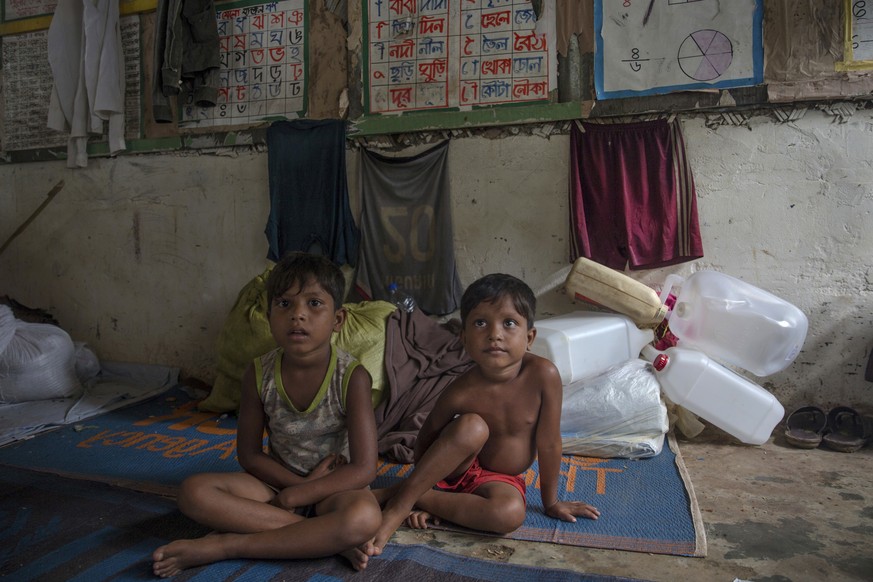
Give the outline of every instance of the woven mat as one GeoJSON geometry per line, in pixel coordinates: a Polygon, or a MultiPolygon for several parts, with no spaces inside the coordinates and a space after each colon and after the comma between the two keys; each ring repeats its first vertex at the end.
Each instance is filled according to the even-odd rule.
{"type": "MultiPolygon", "coordinates": [[[[240,471],[235,454],[235,417],[197,412],[194,403],[184,391],[175,388],[159,398],[122,409],[0,449],[0,464],[118,485],[142,491],[173,495],[182,479],[197,472],[240,471]]],[[[642,460],[606,459],[570,456],[563,457],[559,485],[560,498],[583,500],[600,508],[601,518],[595,521],[580,518],[575,524],[548,518],[543,512],[539,492],[538,466],[536,462],[527,473],[528,513],[524,524],[507,538],[589,547],[697,557],[706,555],[706,542],[700,512],[676,442],[671,438],[658,456],[642,460]]],[[[411,471],[412,466],[381,462],[374,487],[383,486],[411,471]]]]}

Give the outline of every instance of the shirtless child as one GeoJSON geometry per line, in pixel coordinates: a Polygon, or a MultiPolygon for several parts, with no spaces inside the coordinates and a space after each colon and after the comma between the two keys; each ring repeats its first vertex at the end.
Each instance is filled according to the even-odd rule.
{"type": "Polygon", "coordinates": [[[380,508],[367,486],[375,477],[377,450],[375,418],[371,402],[371,378],[356,360],[331,344],[332,333],[339,331],[347,316],[342,304],[345,281],[339,268],[324,257],[297,253],[284,257],[273,269],[267,281],[268,320],[278,348],[256,359],[244,374],[237,435],[238,460],[245,472],[199,474],[188,478],[182,483],[177,504],[185,515],[220,532],[191,540],[176,540],[153,551],[153,571],[160,577],[174,576],[184,569],[226,559],[285,559],[321,557],[339,553],[347,557],[355,569],[364,569],[370,556],[359,547],[372,538],[380,523],[380,508]],[[269,452],[263,452],[264,429],[269,433],[269,452]]]}
{"type": "Polygon", "coordinates": [[[382,506],[382,523],[374,539],[361,549],[370,555],[378,555],[391,536],[405,520],[413,528],[424,528],[428,519],[444,519],[465,527],[502,534],[510,533],[524,523],[526,508],[524,474],[538,456],[542,502],[547,516],[575,523],[576,516],[597,519],[601,512],[587,503],[560,501],[556,495],[562,448],[560,425],[562,387],[559,372],[551,362],[527,351],[537,334],[533,326],[536,300],[527,284],[508,274],[490,274],[476,281],[465,292],[461,301],[462,343],[476,365],[457,379],[443,392],[421,428],[415,444],[415,469],[406,479],[389,488],[373,491],[382,506]]]}

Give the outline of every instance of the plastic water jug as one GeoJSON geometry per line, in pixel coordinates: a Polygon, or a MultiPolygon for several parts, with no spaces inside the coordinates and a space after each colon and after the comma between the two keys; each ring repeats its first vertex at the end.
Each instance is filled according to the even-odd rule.
{"type": "Polygon", "coordinates": [[[768,292],[738,279],[718,272],[705,270],[694,273],[685,280],[677,275],[668,275],[660,296],[661,301],[665,301],[673,286],[677,284],[681,286],[672,311],[667,316],[670,330],[679,340],[679,346],[697,349],[712,357],[747,370],[758,376],[766,376],[783,370],[796,358],[804,342],[808,327],[807,318],[798,308],[768,292]]]}
{"type": "Polygon", "coordinates": [[[585,301],[606,307],[631,318],[637,325],[655,327],[662,321],[667,313],[667,309],[657,292],[644,284],[620,272],[580,256],[575,262],[565,281],[565,288],[567,293],[585,301]]]}
{"type": "Polygon", "coordinates": [[[531,352],[551,360],[560,371],[563,386],[579,380],[600,374],[612,366],[638,357],[643,346],[653,341],[654,337],[652,330],[638,328],[630,318],[617,314],[609,314],[579,311],[571,314],[541,320],[536,323],[537,334],[531,347],[531,352]]]}
{"type": "Polygon", "coordinates": [[[704,353],[694,350],[672,347],[662,353],[651,346],[645,346],[642,351],[644,359],[651,362],[664,393],[674,402],[748,444],[759,445],[767,441],[776,425],[781,421],[784,415],[784,408],[773,395],[756,384],[713,361],[704,353]]]}

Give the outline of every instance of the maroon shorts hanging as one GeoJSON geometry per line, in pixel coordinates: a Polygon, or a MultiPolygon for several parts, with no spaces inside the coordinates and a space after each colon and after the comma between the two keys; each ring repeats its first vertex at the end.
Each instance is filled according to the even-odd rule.
{"type": "Polygon", "coordinates": [[[601,124],[581,123],[582,129],[574,123],[571,128],[571,173],[570,196],[571,218],[571,262],[581,256],[618,270],[656,268],[701,258],[703,254],[696,207],[696,196],[692,174],[685,156],[684,142],[679,123],[658,120],[626,124],[601,124]]]}

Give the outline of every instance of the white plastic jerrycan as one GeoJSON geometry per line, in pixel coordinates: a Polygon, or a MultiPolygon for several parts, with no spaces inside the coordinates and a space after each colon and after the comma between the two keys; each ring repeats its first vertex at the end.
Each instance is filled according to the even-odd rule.
{"type": "Polygon", "coordinates": [[[672,311],[668,313],[669,329],[679,340],[679,347],[698,349],[710,356],[749,371],[758,376],[767,376],[785,369],[798,355],[805,339],[808,327],[807,318],[798,308],[768,292],[738,279],[715,271],[703,270],[690,275],[686,280],[676,275],[667,276],[660,298],[665,302],[674,284],[681,285],[672,311]]]}
{"type": "Polygon", "coordinates": [[[713,361],[707,355],[695,350],[672,347],[661,353],[652,346],[648,345],[643,348],[643,358],[651,362],[664,393],[674,402],[678,404],[747,444],[758,445],[765,443],[784,415],[784,408],[773,395],[756,384],[713,361]]]}
{"type": "Polygon", "coordinates": [[[629,317],[623,315],[580,311],[569,314],[541,320],[535,323],[537,334],[530,351],[551,360],[559,370],[563,385],[600,374],[612,366],[638,357],[643,346],[655,338],[651,329],[639,329],[629,317]]]}

